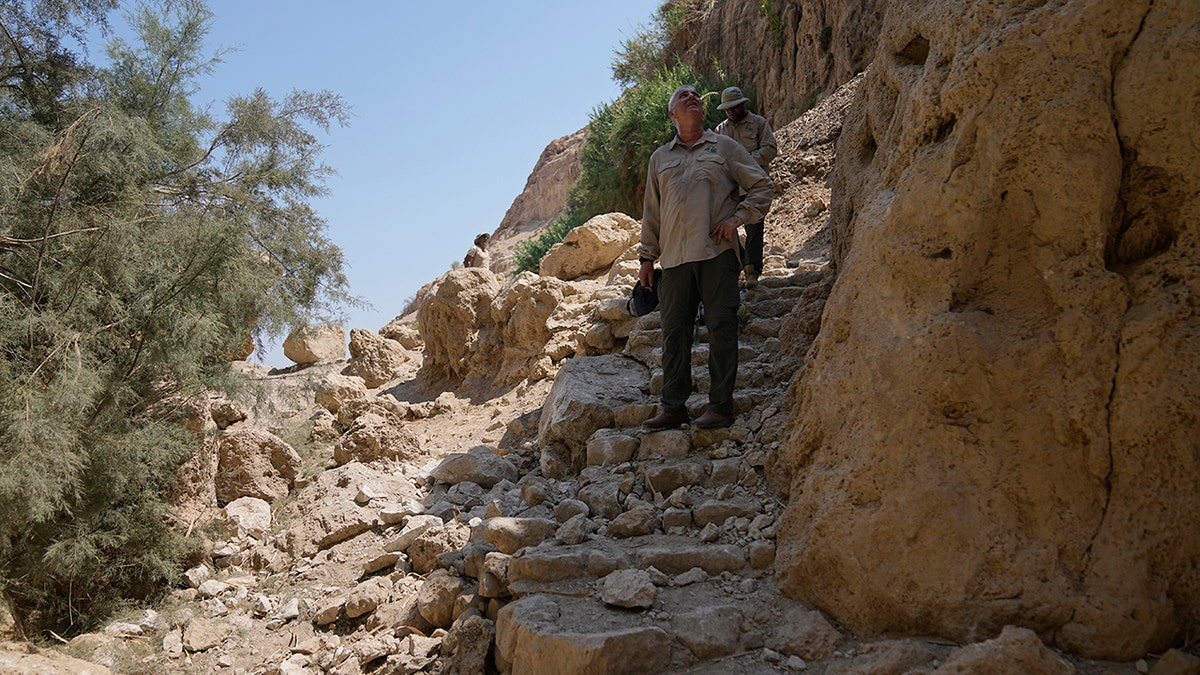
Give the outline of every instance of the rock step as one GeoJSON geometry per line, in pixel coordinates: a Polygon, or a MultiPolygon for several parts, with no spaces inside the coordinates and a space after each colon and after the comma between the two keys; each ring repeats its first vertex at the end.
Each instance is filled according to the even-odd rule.
{"type": "MultiPolygon", "coordinates": [[[[782,324],[781,319],[759,319],[744,327],[739,338],[739,363],[743,364],[757,361],[774,362],[774,356],[781,347],[778,337],[782,324]]],[[[649,367],[662,367],[661,331],[641,331],[631,335],[624,352],[649,367]]],[[[691,362],[693,366],[707,365],[709,357],[710,349],[705,332],[705,339],[691,348],[691,362]]]]}
{"type": "MultiPolygon", "coordinates": [[[[831,657],[844,639],[824,616],[808,607],[761,589],[757,580],[710,579],[679,586],[633,570],[622,580],[600,583],[587,595],[528,594],[508,604],[499,613],[496,624],[497,665],[505,672],[540,673],[588,672],[624,673],[677,672],[695,664],[753,651],[763,654],[776,654],[779,661],[790,658],[815,661],[831,657]]],[[[769,668],[768,664],[758,661],[759,668],[769,668]]]]}
{"type": "MultiPolygon", "coordinates": [[[[759,361],[748,362],[740,361],[735,382],[735,398],[744,389],[754,389],[774,386],[775,370],[770,363],[759,361]]],[[[694,392],[705,393],[709,390],[710,374],[707,365],[692,367],[692,388],[694,392]]],[[[649,391],[652,396],[657,396],[661,393],[664,381],[664,373],[661,367],[654,367],[650,373],[649,391]]]]}
{"type": "Polygon", "coordinates": [[[700,579],[717,576],[727,572],[741,574],[750,572],[750,554],[747,547],[734,544],[709,543],[686,535],[667,535],[657,534],[618,540],[601,537],[576,545],[549,543],[519,551],[508,559],[508,588],[515,596],[560,589],[556,584],[563,582],[567,592],[574,592],[589,581],[601,579],[616,571],[624,569],[655,569],[668,576],[680,575],[699,569],[704,573],[693,572],[691,576],[700,579]]]}

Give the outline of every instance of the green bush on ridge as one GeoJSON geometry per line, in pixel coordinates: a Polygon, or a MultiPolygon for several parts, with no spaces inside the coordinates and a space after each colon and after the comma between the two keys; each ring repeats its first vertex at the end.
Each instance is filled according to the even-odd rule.
{"type": "Polygon", "coordinates": [[[706,127],[713,128],[726,116],[716,108],[720,93],[728,81],[716,66],[717,76],[709,76],[683,64],[656,70],[647,80],[633,84],[615,101],[600,106],[591,112],[587,138],[581,153],[581,173],[570,191],[566,212],[546,229],[539,237],[522,242],[515,250],[515,272],[536,271],[543,255],[571,230],[596,215],[611,212],[621,212],[640,219],[648,161],[654,150],[675,136],[675,129],[667,114],[667,103],[672,92],[683,84],[693,84],[707,102],[706,127]]]}

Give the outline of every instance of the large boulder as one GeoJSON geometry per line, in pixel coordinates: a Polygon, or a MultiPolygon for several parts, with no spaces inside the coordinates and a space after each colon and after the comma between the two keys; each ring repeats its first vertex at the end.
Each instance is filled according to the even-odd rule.
{"type": "Polygon", "coordinates": [[[335,361],[346,357],[346,331],[340,326],[327,324],[299,328],[288,335],[283,344],[283,355],[297,364],[304,365],[327,361],[335,361]]]}
{"type": "Polygon", "coordinates": [[[311,556],[319,550],[347,540],[381,524],[379,503],[403,503],[419,498],[419,493],[409,477],[393,473],[392,467],[379,467],[352,461],[345,465],[320,472],[305,489],[297,492],[296,499],[285,505],[286,513],[281,519],[288,521],[284,543],[293,556],[311,556]],[[360,504],[355,497],[361,492],[369,492],[377,496],[377,501],[360,504]]]}
{"type": "Polygon", "coordinates": [[[336,442],[333,449],[334,464],[340,466],[352,461],[369,462],[382,459],[397,460],[411,460],[424,453],[420,437],[405,427],[402,419],[376,406],[356,418],[351,426],[336,442]]]}
{"type": "Polygon", "coordinates": [[[368,388],[378,387],[395,378],[400,367],[411,360],[407,350],[397,341],[382,337],[367,329],[356,328],[351,330],[349,347],[351,356],[345,370],[347,375],[360,377],[368,388]]]}
{"type": "Polygon", "coordinates": [[[561,442],[571,451],[570,463],[576,472],[586,464],[587,442],[597,430],[630,424],[643,411],[649,383],[648,368],[632,359],[621,355],[605,355],[591,357],[579,357],[569,360],[559,371],[545,403],[539,424],[538,442],[543,446],[561,442]]]}
{"type": "Polygon", "coordinates": [[[563,322],[552,320],[565,297],[575,292],[571,285],[556,278],[539,276],[525,271],[517,276],[493,301],[490,310],[497,337],[502,346],[499,364],[489,364],[497,382],[508,383],[519,382],[522,378],[542,379],[549,366],[543,360],[553,362],[571,354],[547,354],[547,346],[558,331],[563,328],[563,322]]]}
{"type": "Polygon", "coordinates": [[[421,304],[418,313],[418,323],[425,348],[423,367],[435,377],[461,380],[469,374],[473,355],[477,354],[476,344],[481,332],[490,331],[492,326],[491,305],[501,287],[500,277],[483,268],[459,268],[444,274],[421,304]]]}
{"type": "Polygon", "coordinates": [[[314,399],[317,405],[335,414],[348,402],[366,400],[368,396],[367,386],[361,377],[330,373],[314,384],[314,399]]]}
{"type": "Polygon", "coordinates": [[[288,444],[269,432],[253,429],[244,429],[239,431],[223,432],[217,439],[218,464],[215,478],[216,496],[223,503],[232,502],[242,497],[253,497],[270,502],[287,495],[292,485],[302,471],[302,462],[297,452],[288,444]]]}
{"type": "Polygon", "coordinates": [[[424,347],[420,332],[404,317],[397,317],[378,331],[381,337],[396,341],[406,350],[420,350],[424,347]]]}
{"type": "Polygon", "coordinates": [[[965,12],[959,2],[891,3],[874,64],[864,79],[838,144],[831,220],[838,277],[795,395],[787,459],[793,476],[790,502],[779,527],[777,568],[787,593],[814,603],[855,633],[933,633],[966,642],[994,634],[1007,624],[1025,626],[1084,656],[1126,660],[1161,650],[1200,630],[1200,501],[1194,497],[1200,469],[1195,430],[1200,401],[1200,317],[1195,308],[1200,210],[1200,142],[1193,108],[1200,85],[1200,41],[1190,0],[1100,0],[1046,3],[984,2],[965,12]]]}
{"type": "Polygon", "coordinates": [[[596,216],[568,232],[561,242],[553,245],[540,262],[539,273],[543,276],[553,276],[567,281],[600,272],[607,272],[613,264],[628,248],[640,239],[640,226],[636,220],[622,213],[609,213],[596,216]]]}
{"type": "Polygon", "coordinates": [[[573,613],[562,605],[574,604],[570,598],[555,599],[545,595],[531,594],[504,606],[499,613],[496,625],[496,654],[505,662],[512,665],[512,671],[534,674],[585,673],[638,673],[667,671],[671,661],[671,638],[662,628],[632,619],[627,613],[607,612],[601,614],[590,608],[590,615],[586,621],[580,621],[577,610],[573,613]]]}

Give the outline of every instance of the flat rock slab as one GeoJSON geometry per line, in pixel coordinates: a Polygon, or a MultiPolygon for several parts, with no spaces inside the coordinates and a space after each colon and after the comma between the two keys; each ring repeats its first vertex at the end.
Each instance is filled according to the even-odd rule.
{"type": "Polygon", "coordinates": [[[595,600],[531,595],[506,605],[499,613],[496,628],[496,643],[500,658],[512,665],[512,671],[534,675],[559,675],[563,673],[641,673],[666,671],[672,661],[671,638],[663,628],[641,621],[626,611],[599,610],[595,600]]]}
{"type": "Polygon", "coordinates": [[[585,457],[587,440],[599,429],[614,427],[616,410],[645,401],[647,394],[644,389],[650,381],[647,368],[633,359],[619,355],[592,356],[569,359],[556,376],[554,384],[544,406],[539,428],[539,442],[542,446],[559,440],[585,457]]]}

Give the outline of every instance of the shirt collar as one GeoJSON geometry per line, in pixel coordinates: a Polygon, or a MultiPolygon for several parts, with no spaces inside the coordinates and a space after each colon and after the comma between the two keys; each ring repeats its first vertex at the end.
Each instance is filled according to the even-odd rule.
{"type": "MultiPolygon", "coordinates": [[[[704,143],[714,142],[715,134],[711,129],[705,129],[700,138],[694,146],[692,146],[693,149],[704,143]]],[[[670,142],[670,149],[675,149],[677,146],[688,150],[688,147],[682,142],[677,133],[670,142]]]]}

